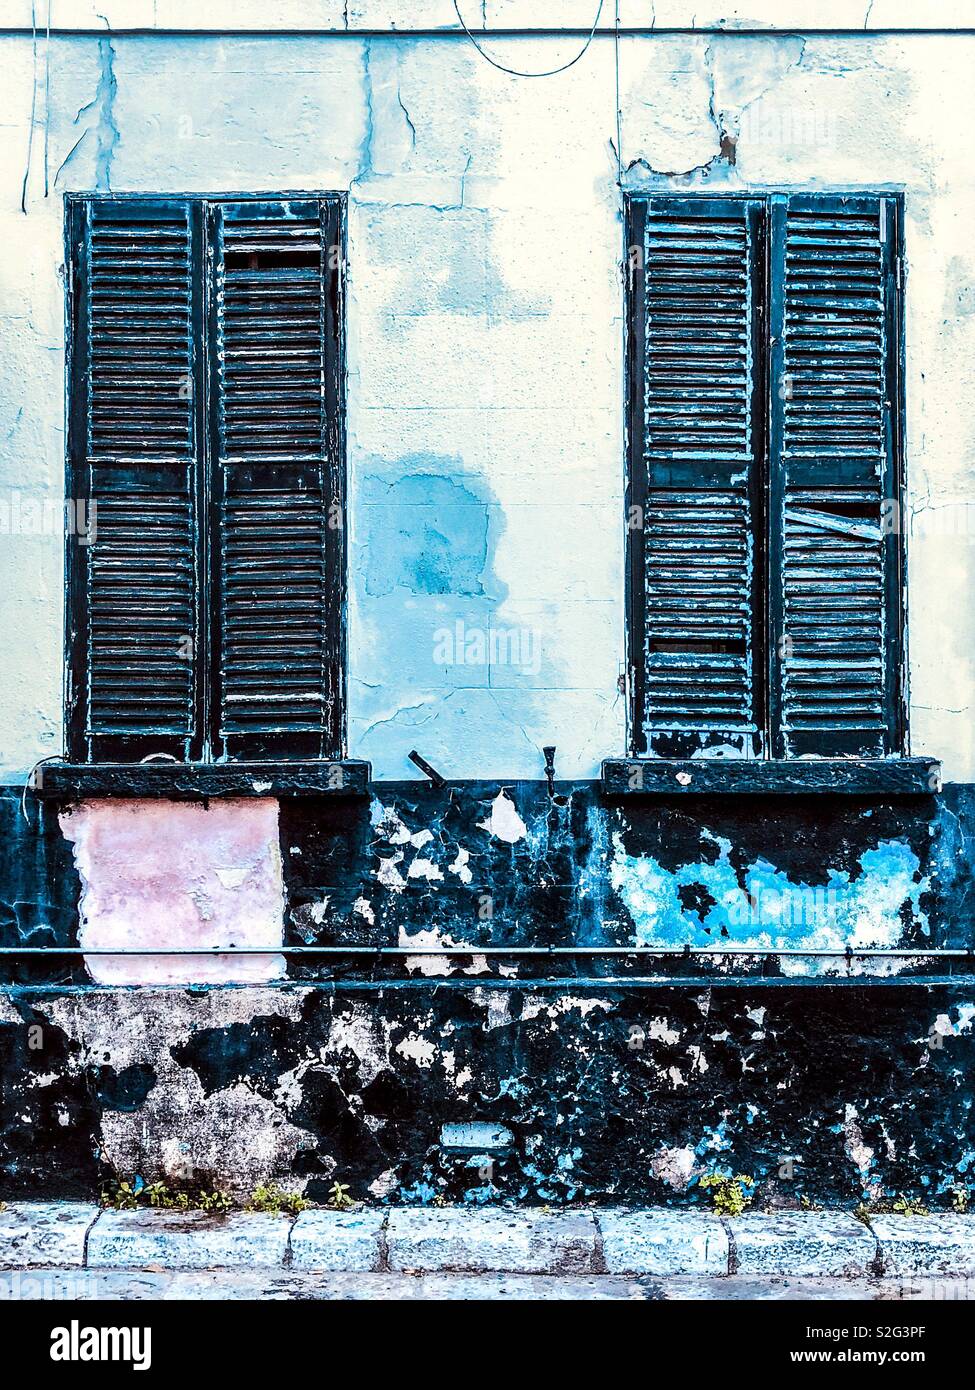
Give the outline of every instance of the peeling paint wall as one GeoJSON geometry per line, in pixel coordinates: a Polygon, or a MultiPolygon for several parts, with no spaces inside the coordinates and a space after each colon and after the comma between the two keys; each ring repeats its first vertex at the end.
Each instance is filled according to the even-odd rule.
{"type": "MultiPolygon", "coordinates": [[[[275,985],[95,987],[79,958],[9,961],[0,1003],[0,1192],[92,1192],[114,1173],[223,1186],[244,1194],[269,1177],[321,1196],[336,1177],[366,1200],[698,1201],[697,1177],[717,1167],[755,1176],[768,1200],[847,1202],[910,1190],[947,1205],[954,1186],[971,1186],[974,1143],[970,1054],[975,1004],[969,973],[953,984],[947,963],[911,956],[911,948],[971,946],[975,801],[970,790],[950,786],[942,798],[890,803],[842,797],[668,800],[611,806],[589,784],[531,783],[379,787],[370,803],[282,802],[274,854],[267,849],[274,802],[185,808],[200,852],[192,870],[171,854],[178,816],[161,828],[157,863],[112,824],[127,808],[71,831],[79,854],[80,883],[48,870],[36,903],[5,904],[0,944],[93,940],[70,930],[71,905],[85,900],[90,835],[113,834],[105,894],[136,893],[139,875],[164,873],[166,892],[148,886],[149,900],[166,901],[183,943],[225,943],[195,890],[241,859],[241,838],[259,866],[280,862],[286,901],[280,945],[369,948],[362,956],[276,957],[275,985]],[[842,949],[850,941],[858,948],[896,944],[909,954],[875,961],[798,954],[769,961],[724,954],[733,945],[842,949]],[[687,946],[711,953],[643,960],[631,956],[491,954],[489,948],[687,946]],[[481,1153],[442,1139],[443,1126],[493,1126],[511,1137],[481,1153]],[[371,954],[379,943],[402,948],[397,959],[371,954]]],[[[186,963],[107,960],[104,978],[179,979],[186,963]]],[[[116,946],[127,921],[134,942],[152,925],[137,906],[97,917],[101,940],[116,946]]],[[[46,828],[28,828],[10,797],[6,837],[32,859],[46,828]]],[[[193,961],[194,979],[222,980],[248,962],[193,961]]],[[[208,897],[237,921],[248,895],[226,899],[213,882],[208,897]]]]}
{"type": "MultiPolygon", "coordinates": [[[[30,5],[0,4],[0,237],[0,634],[0,945],[199,948],[207,959],[7,958],[0,1004],[0,1192],[91,1192],[109,1171],[249,1188],[268,1176],[318,1193],[336,1176],[375,1200],[695,1200],[697,1175],[716,1164],[755,1175],[773,1200],[846,1200],[905,1187],[940,1199],[972,1174],[972,990],[920,956],[846,960],[845,948],[969,948],[973,943],[973,456],[975,313],[972,35],[941,32],[902,0],[731,6],[716,14],[665,0],[622,3],[619,42],[606,18],[579,64],[538,83],[498,73],[471,48],[447,0],[275,6],[63,0],[50,42],[30,34],[30,5]],[[20,792],[31,765],[63,749],[64,192],[348,191],[349,755],[373,762],[372,802],[94,803],[65,814],[20,792]],[[903,187],[906,202],[907,474],[912,747],[945,762],[945,795],[906,802],[830,797],[607,801],[592,783],[600,762],[625,750],[622,190],[903,187]],[[685,947],[707,948],[710,957],[494,956],[489,947],[685,947]],[[403,957],[284,957],[282,946],[398,946],[403,957]],[[415,747],[450,780],[434,790],[406,759],[415,747]],[[497,1131],[496,1154],[443,1140],[497,1131]],[[770,964],[720,948],[793,949],[770,964]],[[543,747],[557,745],[553,796],[543,782],[543,747]],[[213,951],[234,942],[262,953],[230,962],[213,951]]],[[[487,45],[497,60],[527,70],[559,66],[583,46],[595,4],[489,0],[473,17],[508,32],[487,45]]],[[[939,6],[941,25],[975,24],[970,4],[939,6]]]]}
{"type": "MultiPolygon", "coordinates": [[[[468,783],[443,787],[401,782],[377,785],[370,799],[179,803],[97,800],[60,816],[64,839],[48,806],[28,824],[14,795],[0,797],[4,829],[0,946],[70,946],[110,954],[84,958],[80,978],[122,983],[275,979],[286,974],[279,947],[401,947],[407,975],[483,974],[505,979],[552,974],[553,960],[479,955],[487,947],[579,947],[580,957],[558,959],[558,969],[570,975],[645,973],[667,962],[592,956],[590,948],[692,948],[710,953],[686,964],[724,978],[758,968],[749,951],[792,951],[761,969],[789,977],[943,973],[952,963],[911,952],[972,947],[975,803],[971,788],[949,786],[941,796],[886,800],[835,795],[652,798],[614,803],[591,784],[468,783]],[[153,946],[209,953],[167,963],[151,956],[153,946]],[[233,944],[263,952],[234,964],[214,952],[233,944]],[[900,951],[900,955],[846,959],[846,949],[900,951]],[[124,963],[112,949],[145,949],[149,957],[124,963]],[[452,961],[437,946],[466,951],[452,961]]],[[[288,969],[375,975],[379,962],[350,957],[314,961],[292,956],[288,969]]],[[[53,956],[38,977],[42,962],[9,961],[11,981],[62,978],[53,956]]]]}
{"type": "Polygon", "coordinates": [[[115,1172],[174,1183],[218,1184],[243,1195],[270,1179],[323,1200],[335,1179],[364,1201],[695,1202],[706,1199],[696,1180],[714,1169],[755,1177],[761,1200],[794,1206],[806,1200],[845,1204],[904,1191],[920,1192],[933,1206],[949,1206],[954,1186],[970,1186],[975,1155],[971,1126],[972,991],[875,985],[816,989],[788,986],[773,990],[665,987],[634,994],[609,986],[563,992],[518,989],[358,993],[317,988],[111,991],[18,993],[1,1005],[0,1050],[9,1080],[0,1096],[2,1193],[90,1192],[115,1172]],[[495,1130],[498,1140],[480,1151],[458,1147],[446,1125],[495,1130]]]}

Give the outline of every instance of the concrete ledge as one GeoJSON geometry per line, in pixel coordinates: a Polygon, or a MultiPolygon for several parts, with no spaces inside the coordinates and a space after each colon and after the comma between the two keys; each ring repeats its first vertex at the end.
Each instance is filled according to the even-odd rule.
{"type": "Polygon", "coordinates": [[[325,1272],[372,1272],[381,1270],[384,1252],[382,1238],[387,1214],[380,1210],[366,1209],[361,1211],[345,1212],[322,1210],[309,1210],[300,1214],[291,1231],[291,1267],[295,1269],[325,1272]]]}
{"type": "Polygon", "coordinates": [[[132,1211],[103,1211],[91,1231],[88,1242],[88,1268],[143,1268],[151,1266],[168,1269],[247,1268],[282,1267],[287,1252],[290,1221],[284,1217],[248,1212],[237,1212],[217,1217],[203,1212],[185,1213],[143,1209],[132,1211]]]}
{"type": "Polygon", "coordinates": [[[759,760],[725,758],[674,760],[635,757],[628,759],[606,759],[602,765],[602,789],[608,796],[632,798],[659,795],[693,795],[723,793],[772,795],[821,793],[851,795],[931,795],[941,788],[941,764],[925,757],[880,759],[777,759],[759,760]]]}
{"type": "Polygon", "coordinates": [[[111,763],[81,764],[54,762],[44,766],[34,791],[46,799],[66,801],[94,797],[153,797],[194,800],[221,797],[359,797],[367,795],[371,772],[370,764],[363,760],[337,760],[299,763],[265,762],[218,764],[144,763],[123,764],[111,763]]]}
{"type": "Polygon", "coordinates": [[[719,1219],[702,1212],[682,1212],[665,1209],[636,1211],[608,1209],[595,1212],[601,1234],[605,1271],[612,1274],[680,1275],[689,1274],[726,1275],[729,1269],[729,1242],[727,1232],[719,1219]]]}
{"type": "Polygon", "coordinates": [[[436,1209],[393,1209],[387,1228],[389,1269],[422,1272],[457,1270],[472,1272],[562,1273],[590,1272],[595,1268],[596,1224],[590,1212],[452,1208],[436,1209]]]}
{"type": "Polygon", "coordinates": [[[0,1211],[0,1268],[21,1268],[44,1267],[79,1268],[84,1264],[86,1235],[99,1214],[98,1206],[78,1203],[23,1203],[13,1202],[0,1211]]]}
{"type": "MultiPolygon", "coordinates": [[[[727,1222],[732,1246],[732,1272],[741,1274],[855,1277],[873,1272],[877,1256],[877,1242],[864,1225],[850,1214],[841,1212],[746,1213],[727,1222]]],[[[973,1222],[971,1238],[975,1249],[975,1226],[973,1222]]]]}
{"type": "Polygon", "coordinates": [[[975,1217],[946,1214],[922,1217],[891,1215],[871,1217],[871,1227],[880,1245],[882,1267],[884,1274],[925,1272],[955,1275],[975,1274],[975,1217]]]}

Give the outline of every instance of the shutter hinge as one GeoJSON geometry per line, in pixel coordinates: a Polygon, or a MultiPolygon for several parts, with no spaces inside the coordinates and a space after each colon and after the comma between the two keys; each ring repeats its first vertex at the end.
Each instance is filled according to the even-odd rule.
{"type": "Polygon", "coordinates": [[[904,273],[903,257],[897,256],[895,263],[896,286],[899,291],[903,289],[904,273]]]}

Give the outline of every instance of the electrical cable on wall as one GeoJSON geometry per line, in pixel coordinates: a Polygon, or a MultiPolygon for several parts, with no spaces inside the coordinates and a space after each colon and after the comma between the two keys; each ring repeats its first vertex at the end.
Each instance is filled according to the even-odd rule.
{"type": "Polygon", "coordinates": [[[30,119],[25,169],[22,187],[21,210],[26,215],[26,202],[31,163],[35,120],[36,116],[37,57],[36,5],[32,0],[31,13],[32,35],[32,73],[30,119]]]}
{"type": "Polygon", "coordinates": [[[620,51],[619,0],[615,0],[614,27],[614,52],[616,129],[617,185],[622,188],[622,121],[620,91],[620,51]]]}
{"type": "Polygon", "coordinates": [[[45,103],[44,126],[43,162],[44,182],[44,198],[49,197],[49,147],[50,125],[50,59],[51,13],[53,0],[47,0],[47,6],[45,40],[45,103]]]}
{"type": "Polygon", "coordinates": [[[563,72],[572,67],[584,57],[592,42],[601,16],[605,0],[599,0],[597,12],[583,47],[571,60],[558,67],[543,71],[526,71],[510,68],[498,62],[485,51],[467,25],[461,12],[459,0],[453,0],[455,10],[458,19],[465,33],[477,51],[487,62],[500,71],[513,76],[527,78],[537,78],[553,76],[563,72]]]}

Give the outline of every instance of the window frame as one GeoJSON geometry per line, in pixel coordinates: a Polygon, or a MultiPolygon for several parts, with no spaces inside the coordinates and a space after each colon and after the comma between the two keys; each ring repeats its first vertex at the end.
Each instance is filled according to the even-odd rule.
{"type": "MultiPolygon", "coordinates": [[[[819,767],[835,763],[844,790],[856,790],[856,778],[843,775],[842,764],[864,766],[897,760],[909,763],[909,674],[907,658],[907,560],[904,509],[906,490],[905,438],[906,308],[904,246],[905,195],[902,189],[763,187],[759,189],[689,191],[661,188],[623,194],[624,376],[624,490],[627,759],[608,759],[603,766],[603,782],[618,792],[644,790],[644,782],[621,772],[638,762],[645,768],[658,765],[661,776],[648,779],[658,787],[682,790],[670,784],[667,769],[711,768],[707,777],[695,776],[694,781],[716,791],[724,781],[739,790],[775,790],[778,781],[785,791],[820,786],[824,778],[796,770],[809,763],[819,767]],[[883,760],[851,756],[781,757],[772,717],[781,695],[774,687],[771,644],[774,599],[770,589],[772,497],[771,402],[774,351],[770,336],[774,298],[784,295],[784,282],[773,283],[773,223],[786,199],[817,197],[883,198],[894,202],[896,214],[888,231],[895,274],[894,299],[886,361],[891,386],[891,480],[899,510],[893,562],[885,568],[885,638],[894,686],[891,750],[883,760]],[[647,675],[643,646],[647,607],[644,531],[628,524],[635,506],[646,516],[648,484],[644,436],[645,374],[644,266],[634,266],[634,250],[643,253],[646,209],[651,201],[707,202],[719,198],[726,202],[761,203],[761,341],[753,368],[757,381],[752,400],[762,399],[762,418],[755,424],[761,445],[754,496],[759,508],[753,581],[754,678],[761,681],[755,704],[762,713],[762,755],[667,759],[651,753],[645,712],[647,675]],[[769,771],[747,776],[733,770],[740,764],[769,771]],[[727,779],[719,770],[731,766],[727,779]],[[780,776],[775,769],[793,769],[780,776]]],[[[919,790],[934,790],[926,773],[919,790]]],[[[922,759],[926,769],[938,766],[932,759],[922,759]]]]}
{"type": "MultiPolygon", "coordinates": [[[[347,759],[348,614],[346,361],[347,223],[348,193],[334,190],[287,190],[253,192],[81,192],[64,194],[66,497],[88,496],[87,481],[80,479],[87,437],[87,350],[77,344],[87,329],[82,262],[84,209],[91,204],[188,206],[193,238],[192,282],[195,547],[197,564],[196,639],[215,622],[218,547],[214,516],[220,494],[216,482],[218,443],[217,399],[213,390],[215,323],[213,211],[219,205],[311,201],[320,203],[327,226],[327,245],[337,247],[340,255],[328,261],[323,292],[324,336],[323,388],[327,427],[326,458],[330,505],[339,507],[340,525],[325,527],[325,573],[333,577],[323,597],[325,650],[333,655],[335,695],[324,740],[328,748],[321,758],[214,756],[217,719],[217,649],[204,638],[193,688],[194,733],[191,758],[154,761],[154,773],[175,766],[191,795],[196,787],[247,793],[252,781],[280,772],[282,785],[305,794],[365,787],[369,764],[347,759]]],[[[65,763],[45,779],[56,789],[82,787],[129,795],[144,782],[154,791],[164,791],[165,778],[137,773],[149,765],[90,756],[86,646],[88,611],[87,555],[75,537],[68,537],[65,549],[64,666],[63,704],[65,763]]]]}

